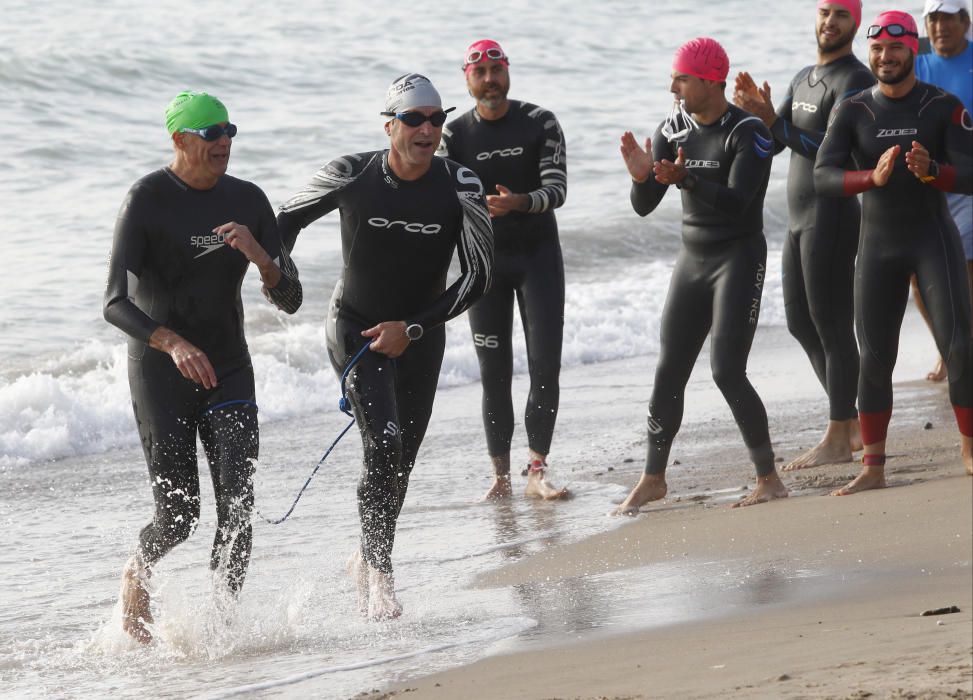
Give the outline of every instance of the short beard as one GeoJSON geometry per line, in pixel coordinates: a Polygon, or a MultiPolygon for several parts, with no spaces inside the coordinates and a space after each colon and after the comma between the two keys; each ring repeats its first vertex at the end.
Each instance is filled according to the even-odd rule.
{"type": "Polygon", "coordinates": [[[498,97],[490,98],[482,97],[477,99],[478,104],[479,104],[491,111],[495,110],[501,107],[506,99],[504,95],[498,97]]]}
{"type": "Polygon", "coordinates": [[[819,52],[828,54],[836,52],[844,48],[852,42],[855,34],[854,29],[845,35],[842,35],[835,39],[833,44],[827,44],[823,38],[819,32],[816,37],[819,52]]]}
{"type": "Polygon", "coordinates": [[[881,78],[875,67],[872,67],[872,71],[878,81],[886,85],[895,85],[900,83],[907,79],[912,73],[914,65],[914,55],[910,50],[909,59],[903,65],[902,69],[898,74],[888,78],[881,78]]]}

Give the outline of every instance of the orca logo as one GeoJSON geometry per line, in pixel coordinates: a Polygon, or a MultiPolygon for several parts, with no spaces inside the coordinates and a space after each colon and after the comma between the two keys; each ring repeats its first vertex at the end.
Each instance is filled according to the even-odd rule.
{"type": "Polygon", "coordinates": [[[892,137],[914,135],[918,133],[917,129],[913,128],[908,129],[880,129],[875,137],[879,138],[892,137]]]}
{"type": "Polygon", "coordinates": [[[490,335],[475,333],[473,333],[474,346],[490,349],[495,349],[499,347],[499,339],[497,335],[490,335]]]}
{"type": "Polygon", "coordinates": [[[491,151],[478,153],[476,159],[479,161],[488,160],[495,156],[504,157],[508,157],[521,155],[523,152],[523,147],[516,147],[512,148],[499,149],[491,151]]]}
{"type": "Polygon", "coordinates": [[[367,220],[371,226],[379,228],[391,229],[396,226],[402,226],[407,232],[420,233],[428,235],[439,233],[442,227],[438,224],[433,224],[411,223],[400,220],[395,220],[391,221],[387,219],[379,217],[374,217],[367,220]]]}
{"type": "Polygon", "coordinates": [[[803,102],[797,101],[792,102],[792,110],[796,111],[801,110],[812,114],[818,112],[818,106],[814,104],[810,103],[803,102]]]}
{"type": "Polygon", "coordinates": [[[687,168],[719,168],[721,164],[717,161],[713,161],[692,159],[686,161],[684,165],[687,168]]]}

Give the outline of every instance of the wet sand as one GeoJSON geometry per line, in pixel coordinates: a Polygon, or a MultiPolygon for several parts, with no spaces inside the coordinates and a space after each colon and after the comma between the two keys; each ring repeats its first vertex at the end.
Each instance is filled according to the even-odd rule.
{"type": "MultiPolygon", "coordinates": [[[[932,351],[918,319],[911,312],[904,327],[889,445],[888,488],[843,498],[826,495],[858,472],[858,464],[831,465],[783,475],[792,497],[745,509],[729,509],[753,479],[737,431],[706,373],[707,358],[702,357],[688,389],[685,426],[673,455],[668,499],[648,506],[628,524],[572,545],[556,546],[478,577],[473,586],[539,590],[548,596],[568,595],[581,587],[630,586],[609,620],[572,639],[547,635],[483,651],[492,655],[465,667],[392,685],[360,697],[378,698],[704,698],[729,697],[836,698],[973,698],[973,480],[962,473],[957,433],[944,387],[920,380],[932,351]],[[961,612],[928,616],[919,613],[957,605],[961,612]],[[683,581],[680,596],[669,591],[671,581],[683,581]]],[[[591,431],[591,452],[564,465],[626,486],[635,483],[644,454],[641,424],[625,411],[643,418],[651,375],[634,360],[612,368],[567,374],[559,430],[591,431]],[[616,391],[601,371],[622,380],[627,390],[606,402],[605,391],[616,391]],[[599,431],[611,438],[611,448],[599,443],[599,431]]],[[[823,396],[796,344],[778,330],[758,335],[749,371],[766,404],[779,460],[789,460],[814,443],[820,428],[823,396]]]]}

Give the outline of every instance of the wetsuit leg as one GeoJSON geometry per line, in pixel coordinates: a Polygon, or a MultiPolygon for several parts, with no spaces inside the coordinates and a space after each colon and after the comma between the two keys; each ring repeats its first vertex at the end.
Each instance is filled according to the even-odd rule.
{"type": "MultiPolygon", "coordinates": [[[[971,311],[966,267],[960,239],[951,228],[950,223],[940,219],[941,227],[937,230],[931,230],[921,238],[921,249],[917,257],[915,270],[921,295],[928,311],[936,344],[947,365],[950,399],[954,407],[973,409],[973,344],[971,340],[971,311]]],[[[963,434],[971,433],[968,426],[963,434]]]]}
{"type": "Polygon", "coordinates": [[[880,234],[874,232],[871,236],[875,241],[864,241],[859,255],[855,276],[855,306],[856,328],[860,350],[860,364],[858,398],[863,442],[867,445],[885,440],[893,406],[892,385],[892,373],[897,356],[900,329],[908,300],[912,265],[904,256],[880,240],[880,234]]]}
{"type": "Polygon", "coordinates": [[[524,261],[525,267],[518,291],[519,309],[525,333],[530,379],[530,386],[525,415],[525,424],[529,447],[541,456],[549,453],[559,405],[559,377],[562,347],[565,291],[563,263],[559,241],[556,234],[544,237],[524,261]]]}
{"type": "Polygon", "coordinates": [[[684,247],[677,256],[661,318],[661,335],[660,352],[649,406],[648,425],[648,445],[645,472],[649,474],[664,474],[672,443],[680,427],[683,415],[685,387],[711,324],[712,296],[701,257],[690,254],[684,247]]]}
{"type": "Polygon", "coordinates": [[[508,251],[497,250],[495,255],[494,280],[489,292],[468,310],[468,316],[480,370],[482,389],[482,413],[489,456],[495,457],[509,454],[514,427],[514,413],[511,394],[513,367],[512,334],[513,323],[514,283],[512,275],[515,271],[516,255],[508,251]]]}
{"type": "Polygon", "coordinates": [[[722,261],[715,274],[711,347],[711,366],[714,380],[729,405],[756,467],[758,476],[766,476],[774,471],[774,457],[770,442],[767,414],[764,405],[746,374],[748,357],[756,329],[766,270],[766,242],[762,235],[727,242],[725,251],[720,254],[722,261]]]}
{"type": "Polygon", "coordinates": [[[825,358],[826,371],[825,388],[829,398],[829,419],[837,421],[849,420],[857,416],[856,404],[859,360],[854,328],[854,272],[860,225],[860,209],[854,199],[839,206],[819,201],[816,225],[801,241],[801,258],[808,311],[825,358]]]}
{"type": "Polygon", "coordinates": [[[253,461],[258,457],[259,445],[257,411],[254,396],[254,379],[252,367],[247,366],[220,377],[218,388],[212,392],[201,412],[199,427],[201,441],[207,456],[216,500],[217,526],[211,556],[211,569],[225,572],[225,579],[230,590],[237,592],[241,589],[247,572],[252,544],[251,516],[254,502],[253,481],[253,461]]]}
{"type": "Polygon", "coordinates": [[[816,376],[827,392],[827,364],[824,349],[808,308],[808,297],[804,275],[802,243],[807,237],[802,230],[795,231],[789,230],[784,244],[782,256],[782,287],[788,331],[801,345],[809,359],[816,376]]]}
{"type": "MultiPolygon", "coordinates": [[[[430,417],[445,345],[445,330],[440,327],[428,330],[421,340],[412,344],[400,358],[393,360],[379,353],[369,352],[364,354],[348,379],[347,388],[362,439],[364,456],[363,469],[358,488],[359,513],[362,527],[362,554],[369,565],[380,571],[392,572],[391,558],[397,518],[405,498],[410,474],[430,417]]],[[[364,341],[359,332],[367,326],[338,318],[336,329],[336,344],[329,344],[329,355],[336,372],[342,372],[345,365],[364,341]]]]}
{"type": "Polygon", "coordinates": [[[147,566],[153,565],[174,547],[187,539],[197,526],[200,513],[200,502],[196,443],[197,409],[204,389],[181,376],[168,355],[148,348],[140,360],[129,359],[128,370],[134,412],[148,468],[155,505],[153,520],[141,530],[139,537],[139,555],[147,566]]]}

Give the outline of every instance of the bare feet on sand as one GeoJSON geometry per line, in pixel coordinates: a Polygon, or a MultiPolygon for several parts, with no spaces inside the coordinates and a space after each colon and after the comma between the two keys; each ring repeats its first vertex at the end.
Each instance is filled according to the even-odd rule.
{"type": "Polygon", "coordinates": [[[133,556],[126,564],[124,568],[120,594],[122,607],[122,629],[135,640],[143,644],[149,644],[152,640],[152,635],[145,625],[154,622],[150,608],[150,598],[147,586],[149,575],[148,570],[137,556],[133,556]]]}
{"type": "Polygon", "coordinates": [[[885,488],[886,484],[884,472],[884,466],[873,466],[865,465],[858,476],[842,488],[832,491],[830,495],[837,496],[842,496],[854,494],[862,491],[874,489],[885,488]]]}
{"type": "Polygon", "coordinates": [[[639,481],[626,498],[610,515],[616,516],[623,515],[633,516],[638,514],[640,507],[648,502],[664,498],[667,493],[667,485],[664,475],[652,475],[643,473],[639,481]]]}
{"type": "Polygon", "coordinates": [[[935,365],[932,371],[928,372],[926,376],[926,380],[933,382],[942,382],[947,378],[948,374],[945,363],[942,357],[938,357],[935,365]]]}
{"type": "Polygon", "coordinates": [[[532,465],[528,468],[527,483],[524,496],[546,500],[560,500],[570,498],[571,494],[567,487],[559,489],[548,482],[545,478],[545,470],[541,467],[537,468],[532,465]]]}
{"type": "Polygon", "coordinates": [[[853,458],[853,452],[863,449],[858,418],[844,421],[829,421],[826,431],[820,443],[783,467],[782,471],[792,471],[829,464],[851,462],[853,458]]]}
{"type": "Polygon", "coordinates": [[[369,565],[364,565],[368,573],[368,618],[375,621],[396,619],[402,614],[402,607],[395,596],[394,587],[394,579],[391,572],[385,573],[373,568],[369,565]]]}
{"type": "Polygon", "coordinates": [[[362,556],[360,549],[356,549],[349,558],[346,566],[347,572],[356,587],[357,601],[358,609],[361,615],[367,616],[369,611],[369,591],[368,568],[362,556]]]}
{"type": "Polygon", "coordinates": [[[973,476],[973,437],[961,436],[962,443],[961,452],[962,460],[964,464],[965,470],[968,475],[973,476]]]}
{"type": "Polygon", "coordinates": [[[769,501],[788,497],[788,491],[776,471],[769,475],[762,477],[757,476],[757,484],[755,489],[748,495],[736,503],[732,505],[733,508],[750,506],[758,504],[765,503],[769,501]]]}

